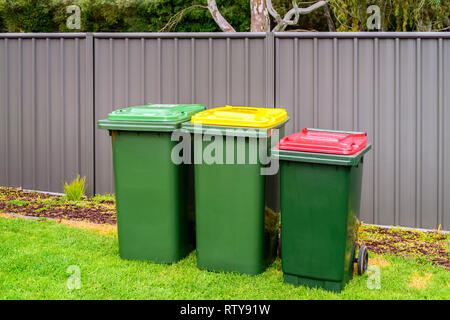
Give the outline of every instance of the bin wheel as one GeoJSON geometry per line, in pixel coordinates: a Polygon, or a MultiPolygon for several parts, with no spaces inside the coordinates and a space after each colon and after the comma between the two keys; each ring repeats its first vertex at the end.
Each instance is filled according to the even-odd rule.
{"type": "Polygon", "coordinates": [[[357,262],[357,265],[358,275],[362,275],[366,272],[368,265],[368,252],[366,246],[362,245],[359,250],[357,262]]]}

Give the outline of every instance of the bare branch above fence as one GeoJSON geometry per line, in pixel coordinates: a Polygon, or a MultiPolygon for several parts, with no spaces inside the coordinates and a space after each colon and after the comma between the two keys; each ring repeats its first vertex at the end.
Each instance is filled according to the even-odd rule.
{"type": "Polygon", "coordinates": [[[217,24],[223,32],[236,32],[235,30],[221,14],[218,8],[215,0],[208,0],[208,8],[213,18],[217,24]]]}
{"type": "Polygon", "coordinates": [[[299,8],[296,2],[293,3],[293,8],[288,11],[282,19],[279,14],[273,7],[271,0],[266,0],[267,6],[268,11],[275,20],[277,24],[272,31],[277,32],[284,31],[287,26],[294,25],[298,24],[299,16],[303,14],[307,14],[327,4],[330,0],[325,0],[319,1],[305,8],[299,8]]]}

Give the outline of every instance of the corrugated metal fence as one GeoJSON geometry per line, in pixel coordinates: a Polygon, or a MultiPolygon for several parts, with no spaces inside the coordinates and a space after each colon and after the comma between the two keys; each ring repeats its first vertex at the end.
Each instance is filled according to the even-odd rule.
{"type": "Polygon", "coordinates": [[[88,176],[89,192],[113,192],[110,143],[107,133],[95,128],[95,121],[104,117],[113,109],[139,103],[202,103],[212,107],[227,104],[287,107],[291,120],[288,126],[288,134],[305,126],[349,130],[366,130],[374,148],[366,159],[363,185],[362,218],[365,222],[435,228],[441,223],[444,230],[450,227],[450,167],[450,33],[238,33],[154,34],[100,33],[96,34],[0,34],[0,184],[42,190],[61,191],[63,182],[71,179],[78,173],[88,176]]]}
{"type": "MultiPolygon", "coordinates": [[[[211,106],[218,106],[226,104],[245,105],[273,106],[273,68],[267,65],[272,57],[267,51],[269,41],[264,33],[212,34],[208,33],[186,34],[128,34],[96,34],[94,39],[95,61],[95,116],[96,120],[106,117],[109,112],[122,106],[152,102],[157,103],[199,103],[211,106]]],[[[96,191],[109,192],[113,190],[111,153],[108,133],[103,130],[96,130],[95,135],[96,154],[95,163],[95,171],[96,191]]]]}
{"type": "Polygon", "coordinates": [[[92,192],[94,186],[93,175],[93,81],[92,37],[81,34],[67,34],[63,36],[56,34],[19,34],[0,34],[0,185],[12,186],[51,191],[61,191],[63,182],[71,179],[78,173],[85,175],[92,192]]]}

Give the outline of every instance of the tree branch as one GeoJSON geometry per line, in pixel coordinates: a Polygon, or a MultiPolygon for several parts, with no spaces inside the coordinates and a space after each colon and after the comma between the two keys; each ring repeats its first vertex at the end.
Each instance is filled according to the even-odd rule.
{"type": "Polygon", "coordinates": [[[282,18],[281,17],[278,13],[273,7],[271,0],[266,0],[267,9],[270,15],[274,18],[278,25],[279,24],[282,22],[282,18]]]}
{"type": "Polygon", "coordinates": [[[223,32],[235,32],[235,30],[220,13],[217,7],[216,1],[214,0],[208,0],[208,8],[213,18],[217,24],[223,32]]]}
{"type": "Polygon", "coordinates": [[[330,32],[335,32],[336,30],[335,25],[331,17],[330,11],[329,10],[328,5],[325,5],[324,8],[325,13],[324,14],[327,20],[328,27],[330,32]]]}
{"type": "Polygon", "coordinates": [[[268,11],[277,23],[273,30],[275,32],[280,31],[284,31],[288,25],[294,25],[298,23],[299,17],[302,14],[307,14],[327,4],[330,0],[322,0],[315,3],[305,8],[299,8],[296,2],[293,3],[293,8],[288,11],[282,19],[281,17],[273,7],[271,0],[267,0],[267,5],[268,11]]]}
{"type": "Polygon", "coordinates": [[[208,7],[207,6],[199,5],[192,5],[192,6],[185,8],[178,12],[173,16],[172,16],[163,28],[158,31],[161,32],[170,32],[173,27],[180,22],[183,17],[183,16],[185,13],[187,11],[194,8],[203,8],[208,9],[208,7]]]}

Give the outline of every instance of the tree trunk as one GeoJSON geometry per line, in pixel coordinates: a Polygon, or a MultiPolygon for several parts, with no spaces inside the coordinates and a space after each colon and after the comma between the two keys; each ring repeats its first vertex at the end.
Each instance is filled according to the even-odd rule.
{"type": "Polygon", "coordinates": [[[213,18],[217,24],[223,32],[235,32],[235,30],[221,14],[219,11],[215,0],[208,0],[208,8],[213,18]]]}
{"type": "Polygon", "coordinates": [[[250,32],[267,32],[270,28],[270,22],[266,4],[266,0],[250,0],[251,20],[251,25],[250,32]]]}

